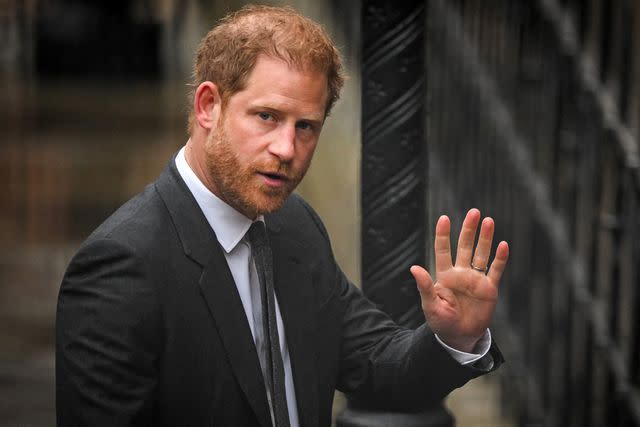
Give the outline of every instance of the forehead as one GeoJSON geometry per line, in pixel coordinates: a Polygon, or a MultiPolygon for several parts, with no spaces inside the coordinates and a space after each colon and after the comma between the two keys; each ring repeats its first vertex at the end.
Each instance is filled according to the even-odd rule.
{"type": "Polygon", "coordinates": [[[272,108],[281,107],[285,109],[292,108],[303,110],[308,113],[324,115],[329,93],[327,74],[309,67],[299,67],[290,65],[283,60],[262,55],[257,58],[254,68],[248,78],[244,89],[231,96],[230,101],[235,100],[254,105],[267,104],[263,106],[272,108]]]}

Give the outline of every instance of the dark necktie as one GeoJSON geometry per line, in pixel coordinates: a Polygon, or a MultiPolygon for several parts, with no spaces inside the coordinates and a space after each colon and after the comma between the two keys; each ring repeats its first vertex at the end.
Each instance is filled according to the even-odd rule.
{"type": "Polygon", "coordinates": [[[264,363],[265,383],[271,397],[271,407],[276,427],[286,427],[290,425],[287,406],[284,379],[284,367],[279,345],[279,339],[277,325],[273,277],[272,254],[268,241],[264,222],[256,221],[251,226],[249,230],[249,238],[252,249],[252,254],[260,284],[262,309],[263,336],[265,341],[266,353],[264,363]]]}

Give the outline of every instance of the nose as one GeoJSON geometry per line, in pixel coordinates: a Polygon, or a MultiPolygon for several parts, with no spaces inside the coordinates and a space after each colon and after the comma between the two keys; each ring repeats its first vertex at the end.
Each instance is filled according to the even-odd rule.
{"type": "Polygon", "coordinates": [[[288,162],[293,159],[295,152],[295,146],[296,132],[295,125],[282,125],[279,131],[268,147],[269,152],[273,155],[277,157],[283,162],[288,162]]]}

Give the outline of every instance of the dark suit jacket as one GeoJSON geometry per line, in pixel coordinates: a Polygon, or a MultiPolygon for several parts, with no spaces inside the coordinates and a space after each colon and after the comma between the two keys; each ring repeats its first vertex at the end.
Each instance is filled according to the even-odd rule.
{"type": "MultiPolygon", "coordinates": [[[[270,426],[270,418],[260,366],[247,319],[225,257],[211,229],[172,161],[155,183],[121,207],[84,242],[70,264],[62,282],[57,309],[56,344],[57,421],[60,426],[270,426]]],[[[278,212],[265,217],[273,252],[275,285],[289,347],[300,418],[302,426],[329,426],[333,394],[336,388],[381,408],[416,410],[439,401],[451,390],[484,372],[456,363],[424,326],[414,331],[400,328],[379,311],[348,281],[335,262],[327,233],[317,215],[299,196],[292,195],[278,212]]],[[[502,359],[497,348],[491,348],[496,367],[502,359]]]]}

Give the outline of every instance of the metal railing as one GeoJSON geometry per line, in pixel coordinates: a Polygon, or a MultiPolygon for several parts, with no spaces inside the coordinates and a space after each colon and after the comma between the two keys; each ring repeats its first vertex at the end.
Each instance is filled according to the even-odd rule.
{"type": "Polygon", "coordinates": [[[443,212],[453,213],[454,228],[458,228],[466,208],[477,206],[497,220],[497,238],[510,240],[512,255],[501,293],[501,302],[494,329],[507,358],[503,378],[504,404],[522,425],[578,426],[640,425],[640,297],[640,158],[638,152],[638,123],[640,116],[640,2],[593,0],[592,1],[431,0],[427,12],[427,142],[429,159],[428,202],[431,220],[443,212]]]}

